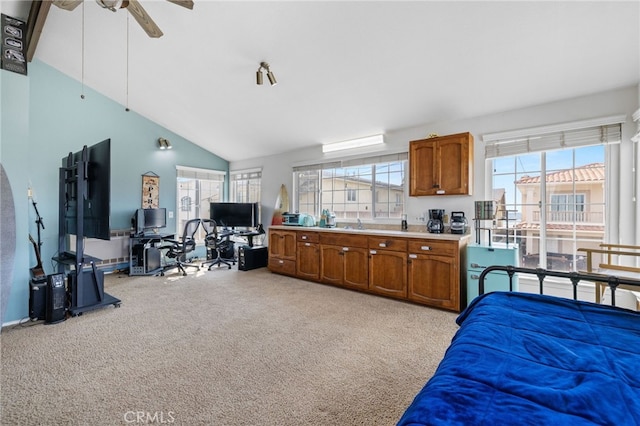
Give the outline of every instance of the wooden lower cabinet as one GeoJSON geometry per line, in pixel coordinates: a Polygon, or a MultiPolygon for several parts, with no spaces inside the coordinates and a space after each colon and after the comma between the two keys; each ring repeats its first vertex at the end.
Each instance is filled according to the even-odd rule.
{"type": "Polygon", "coordinates": [[[435,256],[419,254],[409,254],[408,277],[408,299],[412,301],[428,305],[457,311],[461,309],[460,304],[460,291],[459,276],[457,262],[450,257],[444,256],[435,256]]]}
{"type": "Polygon", "coordinates": [[[397,298],[406,299],[407,295],[407,240],[400,238],[391,238],[387,236],[368,237],[369,255],[369,290],[378,294],[397,298]]]}
{"type": "Polygon", "coordinates": [[[321,254],[320,269],[320,280],[323,282],[358,289],[368,289],[368,252],[366,248],[328,245],[321,245],[320,250],[321,254]]]}
{"type": "Polygon", "coordinates": [[[269,259],[269,268],[272,272],[295,276],[302,279],[335,285],[458,312],[463,309],[466,301],[466,290],[463,255],[469,237],[463,237],[459,240],[411,238],[393,235],[370,235],[360,232],[349,233],[343,232],[277,229],[270,230],[269,259]]]}
{"type": "Polygon", "coordinates": [[[269,252],[268,269],[274,272],[289,275],[296,275],[296,240],[297,234],[295,231],[281,230],[269,230],[269,241],[268,246],[269,252]]]}
{"type": "Polygon", "coordinates": [[[297,264],[296,274],[299,278],[317,281],[320,276],[320,251],[318,243],[299,241],[297,244],[297,259],[296,266],[297,264]]]}
{"type": "Polygon", "coordinates": [[[405,299],[407,296],[407,253],[403,252],[384,250],[377,250],[371,249],[369,256],[369,290],[382,295],[405,299]]]}

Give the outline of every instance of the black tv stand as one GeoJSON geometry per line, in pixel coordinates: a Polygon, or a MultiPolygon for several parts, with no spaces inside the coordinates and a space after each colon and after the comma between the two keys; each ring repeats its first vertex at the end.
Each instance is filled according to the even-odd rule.
{"type": "Polygon", "coordinates": [[[80,315],[84,312],[112,305],[118,307],[122,304],[120,300],[104,292],[104,272],[96,267],[97,258],[84,254],[84,205],[86,200],[89,165],[88,150],[85,145],[82,152],[82,158],[72,165],[71,153],[66,165],[59,169],[59,230],[58,251],[59,255],[52,259],[57,262],[58,273],[63,273],[66,278],[67,290],[67,296],[69,300],[68,311],[73,316],[80,315]],[[67,245],[68,234],[65,226],[66,204],[69,197],[75,197],[76,201],[75,206],[76,230],[75,252],[68,250],[67,245]]]}
{"type": "Polygon", "coordinates": [[[110,295],[105,293],[102,301],[93,304],[89,306],[79,307],[72,307],[69,311],[72,316],[77,316],[81,315],[85,312],[101,308],[107,307],[110,305],[114,305],[115,308],[120,307],[122,301],[110,295]]]}

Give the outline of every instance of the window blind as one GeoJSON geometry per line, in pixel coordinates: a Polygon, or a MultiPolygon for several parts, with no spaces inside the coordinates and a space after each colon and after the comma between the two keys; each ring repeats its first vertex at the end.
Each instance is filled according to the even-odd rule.
{"type": "Polygon", "coordinates": [[[186,178],[203,180],[216,181],[224,182],[226,174],[226,172],[222,171],[214,170],[202,169],[180,166],[176,166],[178,178],[186,178]]]}
{"type": "Polygon", "coordinates": [[[252,170],[244,170],[234,171],[230,172],[230,176],[231,181],[243,180],[252,179],[261,179],[261,169],[254,169],[252,170]]]}
{"type": "Polygon", "coordinates": [[[619,122],[581,128],[573,128],[557,131],[545,131],[541,127],[536,134],[536,129],[529,129],[531,133],[519,132],[506,132],[502,134],[485,135],[483,139],[485,143],[485,159],[518,155],[533,152],[549,151],[554,150],[601,144],[615,144],[621,142],[622,133],[621,122],[619,122]]]}
{"type": "Polygon", "coordinates": [[[346,160],[315,164],[293,167],[293,172],[308,171],[326,169],[332,169],[365,165],[407,160],[408,156],[408,152],[400,152],[402,153],[386,154],[375,156],[359,158],[355,158],[346,160]]]}

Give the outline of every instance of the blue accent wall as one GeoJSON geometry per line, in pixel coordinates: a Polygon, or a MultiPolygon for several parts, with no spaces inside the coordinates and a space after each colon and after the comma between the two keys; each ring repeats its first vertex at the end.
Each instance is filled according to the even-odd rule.
{"type": "MultiPolygon", "coordinates": [[[[7,309],[2,318],[3,323],[28,317],[28,294],[29,268],[37,263],[28,239],[29,232],[35,239],[37,233],[35,210],[27,194],[30,187],[45,226],[42,232],[42,257],[46,274],[55,272],[55,267],[50,260],[57,250],[58,240],[58,172],[63,157],[108,138],[111,138],[111,229],[128,229],[133,211],[141,206],[141,182],[143,173],[152,172],[160,176],[160,206],[176,213],[176,165],[228,171],[229,162],[136,113],[134,105],[130,105],[131,111],[126,111],[124,106],[95,92],[49,66],[37,60],[29,64],[29,76],[25,77],[2,71],[2,133],[1,160],[12,186],[16,207],[18,241],[12,287],[7,309]],[[173,150],[159,151],[157,143],[158,137],[168,139],[173,146],[173,150]],[[7,110],[7,104],[25,104],[18,118],[7,110]],[[6,137],[5,126],[16,127],[10,137],[6,137]],[[4,84],[17,79],[21,84],[14,88],[14,84],[4,84]]],[[[168,219],[167,229],[175,230],[177,213],[168,219]]]]}

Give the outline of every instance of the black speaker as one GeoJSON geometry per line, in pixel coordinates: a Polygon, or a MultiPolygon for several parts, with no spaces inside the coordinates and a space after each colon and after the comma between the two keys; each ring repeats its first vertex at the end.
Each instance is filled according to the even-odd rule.
{"type": "Polygon", "coordinates": [[[45,315],[45,322],[50,324],[60,322],[65,320],[66,308],[66,291],[64,274],[58,272],[58,274],[47,275],[47,291],[45,315]]]}
{"type": "Polygon", "coordinates": [[[45,277],[44,279],[31,279],[29,285],[30,289],[29,296],[29,317],[33,320],[45,320],[45,314],[46,296],[47,288],[47,281],[45,277]]]}

